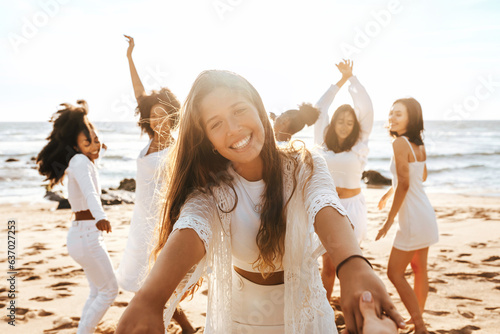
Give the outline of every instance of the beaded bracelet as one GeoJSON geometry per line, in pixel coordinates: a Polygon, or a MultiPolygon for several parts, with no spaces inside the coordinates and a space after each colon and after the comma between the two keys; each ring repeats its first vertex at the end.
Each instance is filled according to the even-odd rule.
{"type": "Polygon", "coordinates": [[[339,263],[336,268],[336,276],[339,277],[339,271],[343,265],[353,258],[359,258],[363,259],[373,270],[373,267],[369,260],[365,258],[365,257],[361,255],[356,254],[348,257],[339,263]]]}

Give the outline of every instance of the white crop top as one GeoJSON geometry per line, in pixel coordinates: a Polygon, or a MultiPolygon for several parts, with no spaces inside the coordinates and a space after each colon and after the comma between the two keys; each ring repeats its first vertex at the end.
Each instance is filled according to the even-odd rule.
{"type": "MultiPolygon", "coordinates": [[[[253,263],[259,258],[259,250],[256,242],[256,238],[261,224],[260,215],[253,207],[262,203],[263,196],[265,189],[265,184],[263,180],[256,181],[252,182],[245,179],[230,168],[229,171],[236,181],[233,183],[238,199],[238,203],[231,217],[231,241],[233,265],[246,271],[253,272],[259,272],[259,270],[253,268],[253,263]]],[[[275,263],[277,271],[283,270],[281,264],[275,263]]]]}
{"type": "Polygon", "coordinates": [[[319,151],[324,157],[336,187],[351,189],[360,188],[360,184],[363,172],[366,164],[369,151],[368,146],[368,139],[373,126],[373,108],[371,100],[365,89],[354,75],[347,79],[350,81],[349,92],[353,100],[355,113],[360,126],[360,132],[359,139],[350,151],[336,153],[328,149],[324,143],[324,135],[329,124],[330,120],[328,111],[336,95],[340,88],[332,84],[316,104],[320,112],[320,116],[314,126],[314,141],[315,145],[322,145],[319,151]]]}
{"type": "Polygon", "coordinates": [[[101,193],[101,188],[99,183],[97,167],[90,161],[88,157],[83,154],[76,154],[70,159],[68,167],[66,171],[68,179],[68,198],[72,211],[75,212],[89,210],[96,221],[107,218],[102,206],[100,197],[101,193]]]}

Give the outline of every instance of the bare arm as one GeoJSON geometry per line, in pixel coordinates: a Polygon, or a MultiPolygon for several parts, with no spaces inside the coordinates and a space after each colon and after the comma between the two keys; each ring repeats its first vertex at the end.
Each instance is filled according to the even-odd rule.
{"type": "MultiPolygon", "coordinates": [[[[339,272],[339,277],[341,289],[341,302],[346,324],[346,329],[351,333],[362,333],[363,323],[363,317],[359,305],[359,299],[364,291],[370,291],[373,297],[377,314],[381,315],[383,311],[396,323],[402,327],[403,318],[397,311],[388,294],[384,285],[367,263],[362,258],[353,258],[344,263],[339,272]]],[[[342,261],[352,255],[362,255],[352,228],[347,218],[343,216],[336,210],[331,207],[325,207],[317,213],[315,221],[315,230],[336,267],[342,261]]]]}
{"type": "MultiPolygon", "coordinates": [[[[314,165],[311,176],[305,188],[305,197],[307,209],[310,215],[310,220],[313,224],[317,235],[330,256],[335,266],[353,255],[362,255],[352,227],[341,204],[335,191],[335,186],[327,167],[326,163],[322,157],[313,154],[314,165]],[[324,203],[322,208],[311,204],[319,202],[324,203]]],[[[366,262],[362,258],[354,257],[343,264],[339,271],[339,278],[341,282],[341,301],[347,328],[350,333],[360,333],[363,321],[359,307],[359,299],[363,291],[369,291],[373,294],[377,311],[380,315],[382,310],[389,314],[394,321],[400,323],[403,319],[397,312],[388,295],[382,282],[366,262]]],[[[299,179],[306,176],[300,173],[299,179]]]]}
{"type": "Polygon", "coordinates": [[[132,52],[135,45],[134,40],[131,36],[124,35],[127,39],[129,43],[129,46],[127,50],[127,60],[128,58],[130,72],[135,96],[136,100],[139,100],[139,97],[145,94],[145,90],[143,85],[138,74],[134,63],[132,57],[132,52]]]}
{"type": "Polygon", "coordinates": [[[159,333],[163,334],[165,331],[163,321],[163,308],[165,304],[171,296],[179,283],[189,270],[202,259],[205,253],[205,248],[203,242],[195,231],[191,229],[183,229],[181,230],[175,230],[169,237],[157,260],[142,287],[136,294],[120,319],[116,332],[117,334],[124,333],[159,333]]]}
{"type": "Polygon", "coordinates": [[[402,138],[397,138],[393,143],[393,147],[396,166],[398,183],[394,195],[394,199],[387,219],[383,226],[379,231],[376,240],[377,240],[385,236],[392,225],[397,214],[404,200],[409,187],[409,164],[408,160],[409,148],[407,142],[402,138]]]}

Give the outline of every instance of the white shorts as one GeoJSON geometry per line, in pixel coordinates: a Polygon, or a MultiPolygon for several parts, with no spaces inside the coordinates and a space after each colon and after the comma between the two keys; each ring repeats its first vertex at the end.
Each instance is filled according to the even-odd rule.
{"type": "Polygon", "coordinates": [[[284,294],[285,288],[284,284],[274,285],[260,285],[252,282],[237,273],[233,269],[232,288],[232,317],[233,325],[232,334],[280,334],[284,333],[284,294]]]}
{"type": "Polygon", "coordinates": [[[354,226],[354,231],[359,244],[366,237],[367,231],[367,212],[365,200],[364,196],[361,192],[357,195],[349,198],[340,199],[341,204],[346,210],[349,218],[351,222],[354,226]]]}

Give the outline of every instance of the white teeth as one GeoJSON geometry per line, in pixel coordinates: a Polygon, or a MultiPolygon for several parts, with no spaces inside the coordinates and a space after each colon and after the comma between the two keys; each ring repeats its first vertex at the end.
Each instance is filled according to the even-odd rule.
{"type": "Polygon", "coordinates": [[[231,146],[231,148],[236,149],[240,149],[246,146],[249,142],[251,138],[251,135],[250,135],[245,138],[235,143],[231,146]]]}

